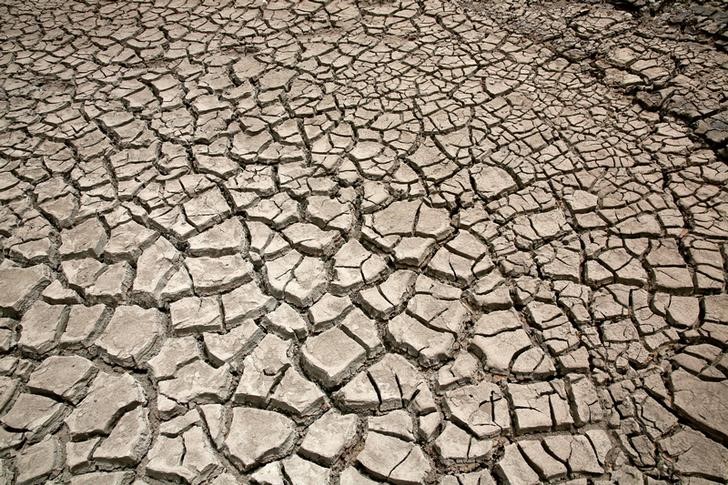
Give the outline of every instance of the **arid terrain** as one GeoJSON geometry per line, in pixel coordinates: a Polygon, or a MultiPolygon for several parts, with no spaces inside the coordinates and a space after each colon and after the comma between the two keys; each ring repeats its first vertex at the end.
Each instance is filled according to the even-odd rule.
{"type": "Polygon", "coordinates": [[[344,485],[708,484],[728,483],[728,5],[723,1],[650,0],[604,1],[104,0],[0,0],[0,484],[143,485],[175,484],[344,485]]]}

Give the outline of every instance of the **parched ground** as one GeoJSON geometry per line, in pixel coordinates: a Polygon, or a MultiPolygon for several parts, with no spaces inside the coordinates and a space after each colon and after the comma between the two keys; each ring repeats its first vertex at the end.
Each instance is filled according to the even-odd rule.
{"type": "Polygon", "coordinates": [[[728,110],[728,7],[724,1],[546,1],[160,0],[154,1],[2,0],[0,14],[0,483],[96,485],[213,484],[329,485],[408,484],[466,485],[559,483],[582,484],[707,484],[728,482],[728,110]]]}

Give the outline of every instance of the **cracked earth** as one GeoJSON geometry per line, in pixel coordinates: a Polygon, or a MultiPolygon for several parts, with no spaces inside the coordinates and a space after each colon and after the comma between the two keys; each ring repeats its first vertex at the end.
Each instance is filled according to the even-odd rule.
{"type": "Polygon", "coordinates": [[[309,0],[3,1],[0,13],[0,483],[96,485],[192,484],[349,485],[391,484],[466,485],[559,483],[580,484],[707,484],[728,482],[728,149],[728,65],[725,3],[675,0],[494,2],[309,0]]]}

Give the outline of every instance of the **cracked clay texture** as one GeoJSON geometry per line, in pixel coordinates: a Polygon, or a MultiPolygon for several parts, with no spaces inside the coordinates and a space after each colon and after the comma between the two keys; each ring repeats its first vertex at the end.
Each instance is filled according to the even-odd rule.
{"type": "Polygon", "coordinates": [[[0,11],[0,484],[141,485],[335,485],[728,484],[728,6],[724,0],[466,0],[3,0],[0,11]]]}

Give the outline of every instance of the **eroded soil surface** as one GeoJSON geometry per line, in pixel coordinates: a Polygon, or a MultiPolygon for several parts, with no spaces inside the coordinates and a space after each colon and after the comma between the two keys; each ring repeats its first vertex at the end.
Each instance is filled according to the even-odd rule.
{"type": "Polygon", "coordinates": [[[186,484],[363,485],[378,483],[460,485],[563,483],[707,484],[728,482],[728,185],[728,64],[725,1],[448,1],[4,0],[0,10],[0,483],[98,485],[186,484]]]}

